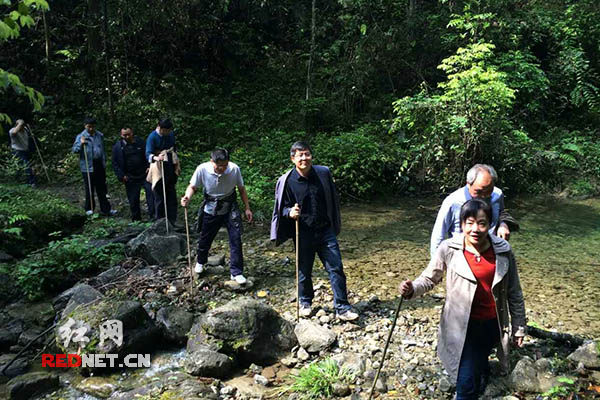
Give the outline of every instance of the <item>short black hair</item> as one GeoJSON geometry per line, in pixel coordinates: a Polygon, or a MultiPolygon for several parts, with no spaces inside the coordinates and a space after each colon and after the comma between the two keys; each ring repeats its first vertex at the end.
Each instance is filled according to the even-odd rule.
{"type": "Polygon", "coordinates": [[[475,199],[475,198],[465,202],[462,206],[460,212],[460,221],[461,225],[470,217],[476,218],[480,210],[483,210],[487,218],[489,225],[492,221],[492,210],[490,205],[486,202],[480,199],[475,199]]]}
{"type": "Polygon", "coordinates": [[[229,154],[227,150],[218,148],[211,152],[211,160],[216,163],[220,161],[229,161],[229,154]]]}
{"type": "Polygon", "coordinates": [[[92,117],[87,117],[85,118],[84,119],[84,125],[89,125],[87,124],[95,125],[96,123],[96,119],[92,117]]]}
{"type": "Polygon", "coordinates": [[[167,129],[171,129],[173,128],[173,124],[171,120],[168,118],[164,118],[160,120],[159,120],[158,124],[160,128],[167,129]]]}
{"type": "Polygon", "coordinates": [[[291,146],[290,150],[290,154],[292,157],[295,156],[296,152],[299,151],[304,151],[308,150],[312,155],[312,150],[309,144],[303,141],[297,141],[291,146]]]}

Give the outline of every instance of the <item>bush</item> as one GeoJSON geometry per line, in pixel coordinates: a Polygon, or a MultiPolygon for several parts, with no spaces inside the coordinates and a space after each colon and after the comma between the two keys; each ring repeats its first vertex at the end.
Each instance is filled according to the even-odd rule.
{"type": "Polygon", "coordinates": [[[100,271],[103,266],[109,266],[123,258],[124,244],[110,244],[99,248],[90,244],[88,239],[80,235],[76,235],[64,240],[50,242],[46,249],[31,254],[17,264],[14,273],[17,282],[30,299],[36,299],[41,297],[45,294],[54,292],[70,286],[83,277],[100,271]]]}
{"type": "Polygon", "coordinates": [[[0,184],[0,249],[10,254],[18,256],[38,247],[42,243],[46,243],[50,234],[57,231],[68,232],[79,228],[85,224],[85,217],[82,211],[61,199],[51,195],[43,190],[33,189],[26,185],[12,185],[0,184]]]}
{"type": "Polygon", "coordinates": [[[333,384],[338,382],[343,383],[350,383],[354,378],[352,374],[347,370],[339,367],[337,363],[332,358],[313,363],[301,369],[297,376],[292,377],[295,382],[285,390],[298,393],[301,399],[318,399],[322,398],[327,399],[333,397],[333,384]]]}

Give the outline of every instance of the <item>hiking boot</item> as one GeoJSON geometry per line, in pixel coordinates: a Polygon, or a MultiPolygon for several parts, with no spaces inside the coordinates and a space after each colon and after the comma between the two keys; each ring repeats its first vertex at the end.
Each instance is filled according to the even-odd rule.
{"type": "Polygon", "coordinates": [[[247,279],[241,274],[235,276],[231,275],[231,280],[232,280],[241,285],[245,284],[247,281],[247,279]]]}
{"type": "Polygon", "coordinates": [[[359,317],[358,313],[354,312],[350,309],[349,309],[345,311],[337,314],[337,318],[343,321],[353,321],[359,318],[359,317]]]}
{"type": "Polygon", "coordinates": [[[198,275],[199,274],[203,273],[204,269],[204,268],[203,264],[199,263],[196,263],[195,267],[195,271],[198,275]]]}
{"type": "Polygon", "coordinates": [[[299,313],[300,317],[309,318],[312,312],[311,305],[307,304],[301,304],[299,309],[299,313]]]}

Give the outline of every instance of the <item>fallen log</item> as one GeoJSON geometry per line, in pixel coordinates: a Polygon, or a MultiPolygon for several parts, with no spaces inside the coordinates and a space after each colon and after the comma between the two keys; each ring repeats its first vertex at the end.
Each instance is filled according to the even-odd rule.
{"type": "Polygon", "coordinates": [[[554,332],[545,330],[531,326],[527,326],[527,334],[530,336],[542,339],[550,339],[559,343],[568,345],[571,347],[578,347],[582,345],[586,339],[578,336],[566,333],[554,332]]]}

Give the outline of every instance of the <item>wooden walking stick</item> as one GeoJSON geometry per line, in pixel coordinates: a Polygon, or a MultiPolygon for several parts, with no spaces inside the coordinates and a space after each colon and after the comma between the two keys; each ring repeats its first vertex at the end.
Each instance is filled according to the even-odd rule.
{"type": "Polygon", "coordinates": [[[299,322],[299,219],[296,219],[295,223],[296,243],[295,261],[296,271],[296,312],[297,322],[299,322]]]}
{"type": "Polygon", "coordinates": [[[368,400],[371,400],[373,393],[375,387],[384,363],[386,354],[396,323],[403,301],[403,297],[401,295],[400,301],[396,309],[394,317],[390,331],[385,345],[381,361],[370,391],[369,395],[368,400]]]}
{"type": "Polygon", "coordinates": [[[31,131],[29,128],[30,134],[32,137],[34,145],[37,151],[39,157],[46,176],[49,183],[51,183],[48,172],[47,173],[47,168],[45,164],[37,143],[37,141],[35,137],[31,131]]]}
{"type": "Polygon", "coordinates": [[[90,204],[91,210],[93,213],[94,207],[94,202],[92,189],[91,180],[88,161],[86,149],[87,143],[83,142],[83,149],[86,166],[88,182],[89,193],[90,197],[90,204]]]}
{"type": "Polygon", "coordinates": [[[163,161],[159,161],[160,163],[162,180],[163,192],[163,200],[165,211],[165,213],[166,233],[169,234],[169,226],[168,217],[167,206],[166,201],[167,203],[166,194],[166,189],[165,178],[163,161]]]}
{"type": "Polygon", "coordinates": [[[192,266],[191,258],[190,245],[190,237],[189,233],[188,216],[187,207],[188,206],[184,207],[185,225],[186,229],[187,247],[188,259],[188,263],[190,275],[190,296],[193,292],[194,280],[192,266]]]}

